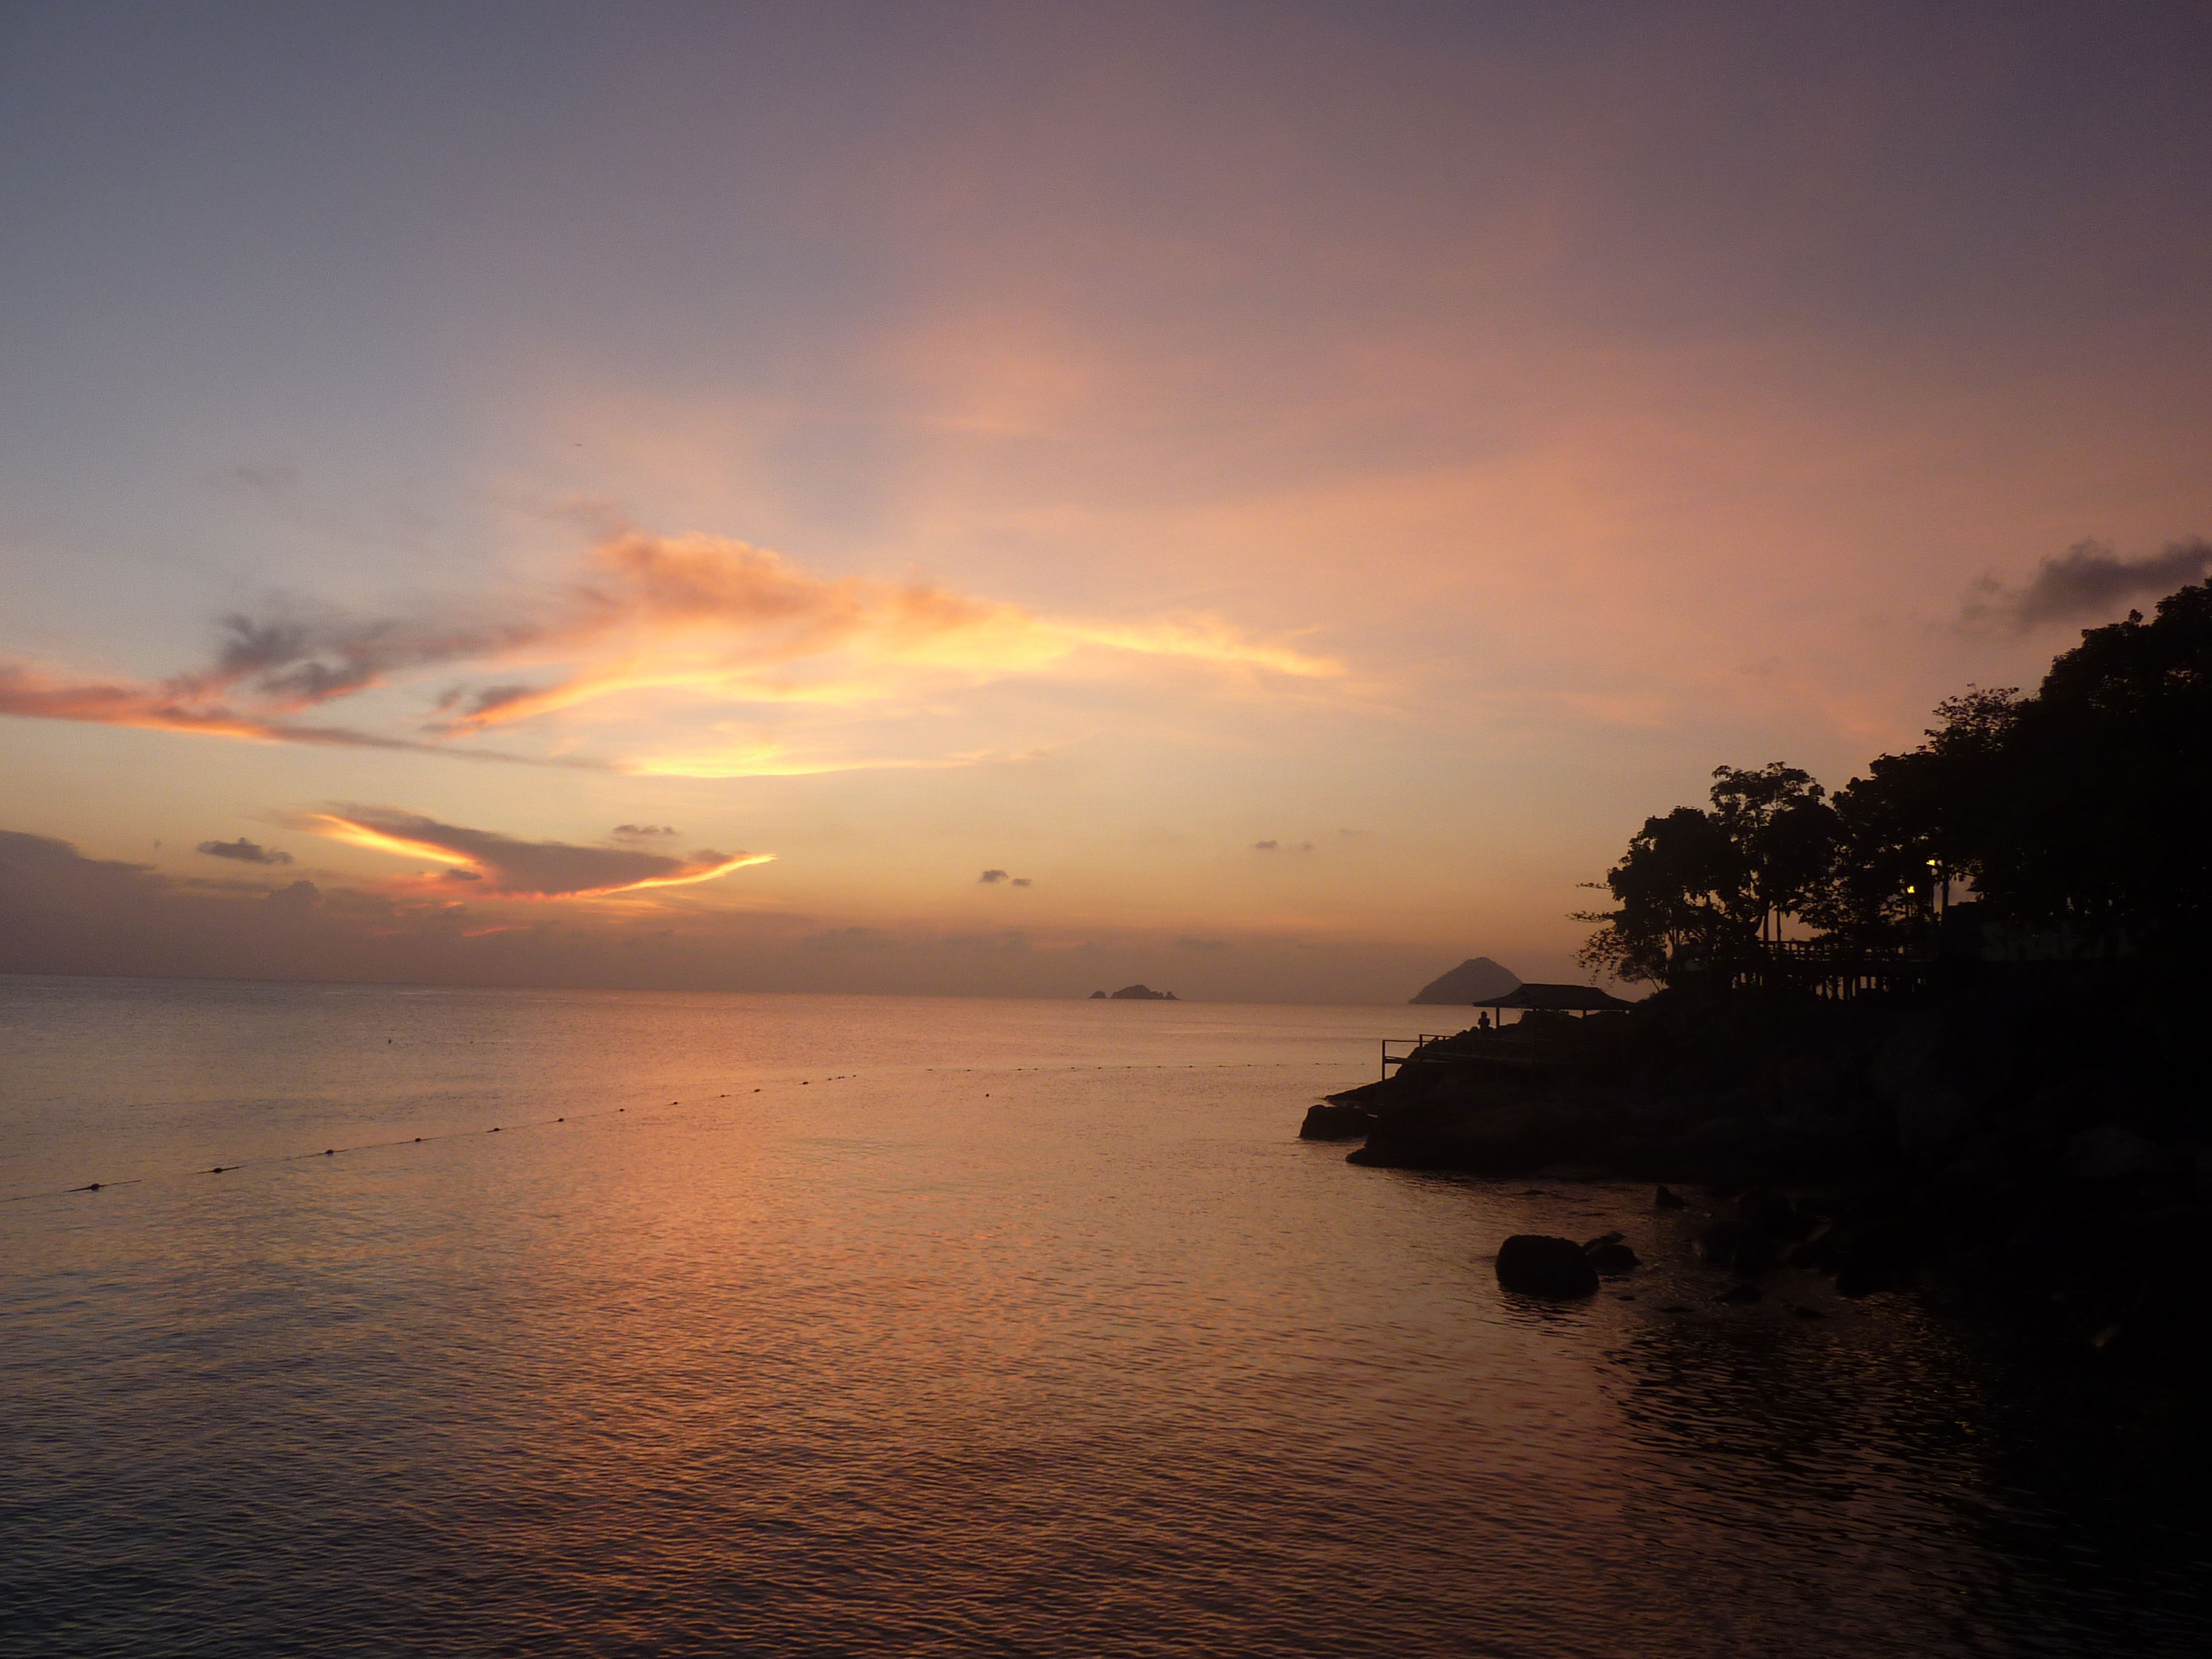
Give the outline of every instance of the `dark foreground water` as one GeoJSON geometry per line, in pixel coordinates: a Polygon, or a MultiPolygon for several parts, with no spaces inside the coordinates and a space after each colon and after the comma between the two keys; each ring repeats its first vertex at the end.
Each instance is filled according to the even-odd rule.
{"type": "Polygon", "coordinates": [[[0,1652],[10,1656],[658,1654],[1761,1655],[2200,1654],[2212,1648],[2199,1534],[2101,1483],[2046,1484],[2037,1444],[2063,1413],[2033,1407],[1972,1337],[1901,1297],[1838,1305],[1813,1280],[1751,1309],[1718,1307],[1640,1188],[1543,1189],[1357,1170],[1292,1136],[1313,1095],[1373,1074],[1373,1037],[1412,1033],[1422,1011],[495,992],[0,978],[0,1196],[129,1182],[0,1204],[0,1652]],[[1486,1258],[1507,1232],[1620,1229],[1661,1266],[1596,1302],[1553,1308],[1501,1295],[1486,1258]]]}

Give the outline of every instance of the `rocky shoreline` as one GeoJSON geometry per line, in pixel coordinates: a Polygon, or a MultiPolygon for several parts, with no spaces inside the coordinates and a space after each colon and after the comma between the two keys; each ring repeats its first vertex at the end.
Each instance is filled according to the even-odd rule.
{"type": "Polygon", "coordinates": [[[1626,1015],[1515,1036],[1474,1030],[1422,1049],[1389,1079],[1334,1095],[1308,1111],[1304,1139],[1357,1141],[1352,1164],[1552,1180],[1651,1181],[1656,1206],[1695,1193],[1698,1255],[1747,1301],[1773,1268],[1820,1271],[1848,1298],[1941,1280],[2062,1346],[2163,1370],[2212,1358],[2212,1305],[2202,1266],[2212,1242],[2212,1093],[2204,1087],[2196,1034],[2203,1023],[2202,988],[2136,963],[1978,969],[1915,1000],[1656,997],[1626,1015]]]}

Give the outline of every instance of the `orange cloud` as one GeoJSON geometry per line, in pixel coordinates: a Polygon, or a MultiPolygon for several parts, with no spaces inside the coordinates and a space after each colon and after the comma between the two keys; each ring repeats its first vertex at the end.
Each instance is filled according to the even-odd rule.
{"type": "Polygon", "coordinates": [[[440,725],[455,732],[529,719],[629,692],[675,690],[732,702],[868,705],[931,681],[971,684],[1060,670],[1085,648],[1127,656],[1177,659],[1221,670],[1265,672],[1311,680],[1341,675],[1341,665],[1283,646],[1250,641],[1216,618],[1166,619],[1122,626],[1062,621],[925,585],[815,577],[771,550],[703,533],[670,538],[623,527],[601,542],[591,557],[599,576],[579,587],[575,617],[540,642],[548,653],[590,648],[584,667],[542,687],[500,686],[476,694],[440,725]]]}
{"type": "MultiPolygon", "coordinates": [[[[0,714],[154,727],[255,741],[360,745],[511,760],[526,757],[451,746],[450,739],[644,693],[680,694],[701,704],[853,711],[890,709],[1012,678],[1109,679],[1146,662],[1178,661],[1213,674],[1221,690],[1247,696],[1266,681],[1317,683],[1342,678],[1342,665],[1285,642],[1255,640],[1216,617],[1167,616],[1119,623],[1054,617],[924,583],[814,575],[775,551],[706,533],[667,538],[619,523],[606,528],[580,578],[505,617],[404,617],[369,621],[301,615],[229,617],[214,663],[155,684],[71,682],[0,664],[0,714]],[[465,677],[426,708],[416,736],[298,723],[297,714],[434,671],[465,677]]],[[[602,760],[563,756],[556,763],[665,773],[694,770],[690,756],[642,753],[602,760]]],[[[816,755],[802,769],[811,772],[868,765],[951,763],[938,757],[874,762],[816,755]]]]}
{"type": "Polygon", "coordinates": [[[594,896],[707,882],[740,868],[771,861],[775,854],[701,850],[684,859],[624,848],[578,846],[559,842],[529,842],[495,832],[444,823],[423,816],[386,809],[356,807],[304,815],[301,826],[346,843],[441,864],[482,881],[484,896],[559,898],[594,896]]]}
{"type": "Polygon", "coordinates": [[[466,749],[324,725],[310,725],[242,714],[206,698],[204,676],[182,676],[154,684],[62,679],[14,665],[0,664],[0,714],[177,732],[256,742],[434,752],[460,758],[510,763],[566,765],[598,770],[601,763],[570,758],[550,760],[478,749],[466,749]]]}
{"type": "Polygon", "coordinates": [[[155,685],[63,680],[12,665],[0,665],[0,714],[185,732],[266,742],[284,741],[386,747],[410,747],[410,743],[332,727],[285,726],[237,713],[197,696],[192,683],[174,681],[155,685]]]}

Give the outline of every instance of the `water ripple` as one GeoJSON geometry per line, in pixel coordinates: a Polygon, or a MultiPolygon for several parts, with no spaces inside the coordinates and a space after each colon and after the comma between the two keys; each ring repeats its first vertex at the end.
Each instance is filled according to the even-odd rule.
{"type": "Polygon", "coordinates": [[[9,1175],[33,1178],[86,1156],[158,1173],[350,1133],[400,1146],[12,1206],[4,1217],[7,1597],[0,1655],[2066,1655],[2204,1651],[2201,1529],[2051,1488],[2034,1455],[2054,1419],[2020,1405],[1987,1344],[1902,1298],[1827,1306],[1824,1320],[1717,1306],[1640,1191],[1521,1189],[1352,1168],[1288,1136],[1313,1089],[1358,1080],[1395,1011],[1182,1009],[1142,1027],[1096,1007],[866,1000],[391,994],[366,988],[127,987],[25,981],[0,994],[9,1175]],[[1501,1296],[1483,1256],[1509,1231],[1597,1231],[1614,1224],[1661,1264],[1617,1297],[1561,1310],[1501,1296]],[[537,1133],[412,1145],[427,1126],[622,1104],[630,1110],[537,1133]]]}

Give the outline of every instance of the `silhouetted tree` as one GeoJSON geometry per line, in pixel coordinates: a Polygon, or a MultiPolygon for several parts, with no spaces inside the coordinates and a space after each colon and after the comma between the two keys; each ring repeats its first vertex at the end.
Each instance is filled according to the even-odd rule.
{"type": "Polygon", "coordinates": [[[1808,773],[1777,762],[1758,769],[1717,769],[1710,811],[1686,806],[1646,822],[1605,883],[1617,908],[1577,915],[1599,926],[1581,952],[1583,964],[1632,979],[1664,981],[1682,961],[1712,961],[1781,937],[1784,920],[1799,916],[1830,936],[1863,945],[1898,945],[1927,931],[1955,881],[1966,881],[1993,919],[2017,932],[2053,935],[2079,949],[2191,949],[2212,927],[2212,582],[2185,587],[2160,602],[2155,613],[2084,632],[2080,645],[2057,657],[2035,694],[1978,687],[1941,705],[1924,743],[1907,754],[1880,756],[1830,800],[1808,773]]]}
{"type": "Polygon", "coordinates": [[[1602,924],[1578,954],[1583,964],[1629,981],[1663,982],[1677,958],[1712,959],[1751,933],[1745,924],[1741,866],[1735,849],[1712,815],[1686,805],[1647,820],[1604,884],[1618,904],[1614,910],[1577,913],[1574,919],[1602,924]]]}
{"type": "Polygon", "coordinates": [[[1631,980],[1664,981],[1680,963],[1710,963],[1744,955],[1756,944],[1781,936],[1783,922],[1827,892],[1841,827],[1820,787],[1805,772],[1777,761],[1759,769],[1717,768],[1710,811],[1686,806],[1647,821],[1603,884],[1618,903],[1613,910],[1577,913],[1575,919],[1601,924],[1579,954],[1583,965],[1631,980]]]}
{"type": "Polygon", "coordinates": [[[1928,741],[1914,751],[1876,757],[1864,778],[1855,777],[1832,797],[1840,841],[1822,890],[1807,908],[1806,916],[1827,933],[1864,945],[1897,945],[1927,929],[1954,880],[1972,878],[2005,796],[2002,741],[2011,727],[2018,705],[2015,690],[1975,689],[1938,707],[1942,725],[1927,732],[1928,741]]]}
{"type": "Polygon", "coordinates": [[[2212,921],[2212,584],[2197,584],[2160,600],[2153,622],[2132,611],[2125,621],[2084,632],[2081,644],[2057,659],[2034,696],[2018,702],[1989,739],[1997,781],[1985,820],[1978,823],[1972,879],[1994,912],[2018,927],[2059,930],[2085,947],[2129,942],[2159,949],[2186,949],[2212,921]]]}
{"type": "Polygon", "coordinates": [[[1826,887],[1841,830],[1835,811],[1824,800],[1825,790],[1804,771],[1777,761],[1756,770],[1718,767],[1711,789],[1712,820],[1733,853],[1735,864],[1738,915],[1753,914],[1760,939],[1779,939],[1784,917],[1797,914],[1826,887]]]}

